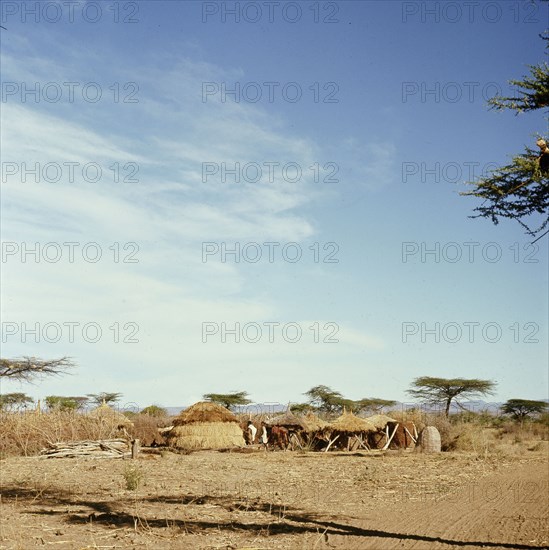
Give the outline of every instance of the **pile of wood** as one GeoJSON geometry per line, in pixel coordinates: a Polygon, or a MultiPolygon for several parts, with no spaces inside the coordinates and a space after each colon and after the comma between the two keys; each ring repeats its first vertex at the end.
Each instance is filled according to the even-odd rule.
{"type": "Polygon", "coordinates": [[[107,440],[88,440],[72,442],[60,442],[50,444],[49,448],[40,450],[40,456],[48,458],[122,458],[131,456],[129,442],[124,439],[109,439],[107,440]]]}

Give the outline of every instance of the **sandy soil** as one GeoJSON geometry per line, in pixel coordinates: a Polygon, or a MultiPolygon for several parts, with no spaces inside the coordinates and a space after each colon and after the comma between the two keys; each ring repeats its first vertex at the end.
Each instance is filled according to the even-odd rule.
{"type": "Polygon", "coordinates": [[[1,515],[0,548],[19,549],[52,547],[57,549],[102,548],[248,549],[381,549],[386,548],[445,549],[511,548],[516,550],[549,547],[548,522],[549,464],[546,452],[533,452],[522,456],[493,458],[461,453],[430,455],[403,452],[373,453],[233,453],[201,452],[190,454],[142,455],[138,460],[13,458],[0,461],[1,515]],[[135,477],[141,477],[138,490],[127,490],[126,479],[135,477]]]}

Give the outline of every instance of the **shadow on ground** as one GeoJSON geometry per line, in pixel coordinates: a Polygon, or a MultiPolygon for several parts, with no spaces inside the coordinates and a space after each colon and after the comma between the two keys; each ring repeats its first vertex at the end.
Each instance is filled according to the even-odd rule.
{"type": "Polygon", "coordinates": [[[70,524],[81,524],[92,523],[96,525],[126,527],[134,529],[136,525],[149,529],[163,529],[168,527],[180,529],[189,534],[206,533],[211,530],[243,531],[265,536],[284,534],[320,534],[364,538],[383,538],[398,541],[411,541],[483,548],[505,548],[521,550],[533,550],[541,547],[523,544],[483,541],[466,541],[419,534],[402,533],[375,529],[365,529],[341,522],[325,516],[291,507],[257,499],[240,499],[223,496],[201,495],[158,495],[137,499],[137,504],[154,504],[166,507],[180,505],[207,506],[217,506],[229,512],[260,512],[265,514],[265,520],[260,522],[191,520],[173,519],[168,516],[149,518],[124,511],[129,501],[119,500],[84,500],[79,496],[68,491],[31,488],[13,486],[5,488],[0,492],[3,502],[15,501],[34,505],[62,507],[29,511],[25,512],[39,515],[62,516],[62,520],[70,524]],[[78,509],[79,513],[70,513],[68,509],[78,509]]]}

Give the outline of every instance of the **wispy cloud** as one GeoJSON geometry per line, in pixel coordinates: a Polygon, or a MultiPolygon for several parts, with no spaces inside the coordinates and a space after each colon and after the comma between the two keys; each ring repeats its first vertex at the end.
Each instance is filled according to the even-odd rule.
{"type": "MultiPolygon", "coordinates": [[[[202,262],[202,241],[258,241],[301,242],[316,235],[315,223],[300,208],[321,198],[325,192],[314,180],[314,173],[307,168],[321,157],[320,147],[310,137],[292,132],[282,118],[251,104],[202,102],[201,82],[226,78],[228,71],[206,63],[180,59],[167,71],[142,66],[139,103],[135,105],[106,104],[95,109],[90,105],[60,105],[51,112],[46,105],[10,101],[2,106],[3,132],[9,132],[2,160],[19,165],[19,172],[2,177],[3,240],[29,244],[78,242],[76,261],[68,264],[66,252],[59,263],[35,262],[31,255],[24,264],[17,253],[5,263],[4,320],[30,323],[97,322],[110,338],[113,323],[135,323],[139,328],[139,344],[114,344],[109,337],[94,345],[85,342],[34,343],[32,337],[24,344],[12,338],[5,348],[14,355],[36,353],[50,355],[71,353],[82,364],[84,380],[91,366],[105,377],[115,362],[123,373],[130,363],[134,377],[145,380],[152,363],[159,381],[181,380],[181,361],[204,372],[188,390],[190,396],[213,376],[225,376],[228,368],[241,378],[240,370],[262,361],[292,371],[295,354],[325,364],[361,349],[382,350],[382,341],[350,328],[342,332],[341,343],[329,349],[307,341],[294,346],[284,341],[243,346],[202,341],[202,321],[264,322],[284,317],[285,303],[258,284],[251,287],[240,264],[202,262]],[[204,162],[235,164],[257,163],[266,170],[259,182],[204,179],[204,162]],[[79,162],[74,181],[69,181],[69,170],[63,170],[60,181],[35,181],[31,173],[23,183],[20,171],[24,161],[31,170],[36,164],[79,162]],[[113,244],[138,243],[137,265],[112,262],[113,244]],[[138,183],[113,182],[112,163],[133,163],[139,167],[138,183]],[[84,181],[79,171],[87,162],[101,165],[104,177],[97,182],[84,181]],[[80,249],[88,242],[98,243],[104,257],[96,263],[82,260],[80,249]],[[303,168],[302,177],[296,183],[282,176],[281,167],[291,161],[303,168]],[[279,163],[272,179],[264,163],[279,163]],[[118,114],[133,121],[131,127],[122,128],[118,114]],[[79,115],[72,118],[70,107],[79,115]]],[[[67,71],[50,59],[45,64],[33,54],[23,70],[8,57],[7,77],[37,80],[49,74],[63,78],[67,71]]],[[[175,401],[179,392],[174,389],[168,400],[175,401]]],[[[382,149],[373,153],[384,162],[382,149]]],[[[146,385],[132,391],[143,394],[146,385]]]]}

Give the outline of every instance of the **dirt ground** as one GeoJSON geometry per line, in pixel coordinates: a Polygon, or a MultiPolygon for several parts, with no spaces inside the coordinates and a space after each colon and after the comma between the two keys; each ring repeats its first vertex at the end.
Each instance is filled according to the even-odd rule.
{"type": "Polygon", "coordinates": [[[161,455],[142,455],[138,460],[11,458],[0,461],[1,509],[0,549],[46,548],[67,549],[102,548],[247,549],[448,549],[527,549],[548,547],[549,456],[545,449],[519,456],[493,458],[464,453],[421,454],[408,452],[334,453],[263,452],[241,453],[198,452],[186,455],[165,452],[161,455]],[[139,482],[136,491],[126,488],[131,481],[139,482]]]}

